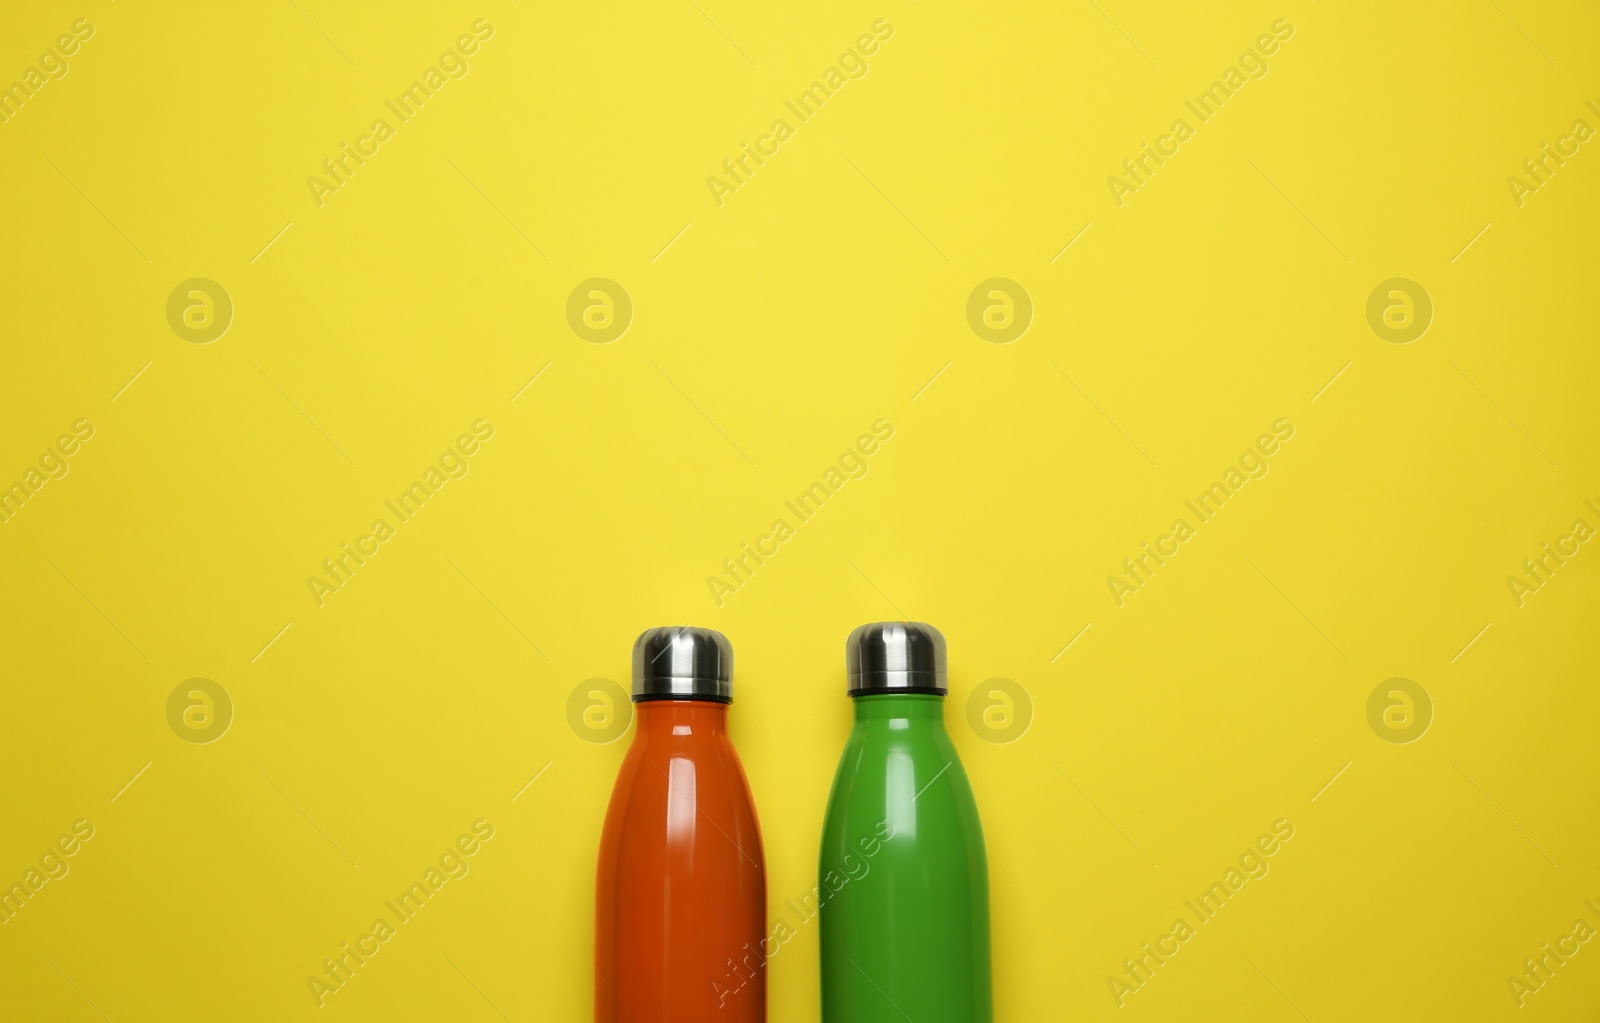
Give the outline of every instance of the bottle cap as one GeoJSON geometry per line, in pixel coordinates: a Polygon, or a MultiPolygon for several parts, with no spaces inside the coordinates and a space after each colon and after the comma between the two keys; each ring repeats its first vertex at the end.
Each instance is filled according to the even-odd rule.
{"type": "Polygon", "coordinates": [[[846,643],[846,655],[849,678],[848,696],[886,693],[916,693],[942,695],[948,694],[946,648],[944,636],[931,625],[915,622],[880,622],[860,626],[853,631],[846,643]]]}
{"type": "Polygon", "coordinates": [[[732,648],[726,637],[714,630],[690,626],[649,628],[637,638],[633,651],[632,701],[637,702],[661,699],[688,699],[731,703],[732,648]]]}

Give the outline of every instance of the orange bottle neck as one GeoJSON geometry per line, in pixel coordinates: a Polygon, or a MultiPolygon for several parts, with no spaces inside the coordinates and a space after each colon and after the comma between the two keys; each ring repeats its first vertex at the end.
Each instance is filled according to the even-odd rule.
{"type": "Polygon", "coordinates": [[[726,734],[727,704],[704,700],[648,700],[635,704],[639,732],[655,736],[694,736],[705,737],[726,734]]]}

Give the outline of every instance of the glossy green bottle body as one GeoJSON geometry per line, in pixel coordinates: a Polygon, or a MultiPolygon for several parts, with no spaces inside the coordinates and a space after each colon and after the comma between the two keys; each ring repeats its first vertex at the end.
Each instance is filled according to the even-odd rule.
{"type": "Polygon", "coordinates": [[[981,825],[970,785],[943,723],[944,697],[924,694],[885,694],[854,697],[855,722],[830,793],[819,867],[819,890],[825,901],[820,917],[822,1023],[879,1023],[910,1018],[918,1023],[992,1023],[987,862],[981,825]]]}

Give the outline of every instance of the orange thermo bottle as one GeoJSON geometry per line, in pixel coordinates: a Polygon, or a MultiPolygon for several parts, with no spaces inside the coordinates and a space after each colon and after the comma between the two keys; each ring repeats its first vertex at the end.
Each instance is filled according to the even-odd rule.
{"type": "Polygon", "coordinates": [[[756,1023],[766,1019],[765,955],[766,899],[763,851],[751,791],[726,729],[731,693],[732,647],[722,634],[705,628],[675,627],[644,631],[633,648],[633,695],[637,726],[613,790],[600,843],[596,887],[594,1020],[600,1023],[756,1023]]]}

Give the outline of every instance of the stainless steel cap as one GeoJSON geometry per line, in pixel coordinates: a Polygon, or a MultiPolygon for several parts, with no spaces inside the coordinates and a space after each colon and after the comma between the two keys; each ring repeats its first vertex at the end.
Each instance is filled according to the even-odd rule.
{"type": "Polygon", "coordinates": [[[715,630],[689,626],[649,628],[637,638],[633,651],[632,701],[637,702],[658,699],[694,699],[731,703],[732,648],[727,638],[715,630]]]}
{"type": "Polygon", "coordinates": [[[930,624],[912,622],[880,622],[860,626],[854,630],[847,641],[846,652],[850,696],[892,692],[902,692],[944,695],[948,694],[946,648],[944,636],[930,624]]]}

